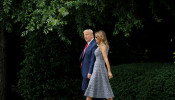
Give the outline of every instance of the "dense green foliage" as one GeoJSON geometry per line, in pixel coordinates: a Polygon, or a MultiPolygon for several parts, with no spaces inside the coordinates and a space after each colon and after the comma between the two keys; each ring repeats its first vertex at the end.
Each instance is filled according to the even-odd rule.
{"type": "MultiPolygon", "coordinates": [[[[174,36],[175,10],[172,2],[165,0],[143,0],[145,1],[137,0],[1,0],[0,3],[0,24],[3,26],[5,31],[12,32],[15,34],[21,34],[25,40],[25,44],[23,45],[25,58],[22,62],[22,68],[18,75],[19,75],[19,79],[18,84],[19,92],[25,100],[57,100],[63,99],[68,100],[73,99],[77,100],[80,93],[81,81],[81,76],[78,62],[78,58],[83,47],[82,31],[87,28],[92,28],[95,32],[102,28],[106,32],[111,46],[109,56],[111,63],[115,64],[137,62],[145,62],[164,61],[169,62],[172,58],[172,52],[174,52],[174,36]]],[[[148,93],[141,91],[142,87],[132,86],[130,88],[122,78],[129,78],[125,80],[131,83],[129,84],[140,82],[140,80],[150,80],[149,74],[154,76],[156,74],[148,73],[146,69],[137,70],[137,68],[133,68],[133,73],[126,72],[128,73],[122,73],[118,72],[116,76],[122,76],[120,80],[114,79],[114,85],[116,81],[123,84],[120,92],[116,87],[117,94],[115,97],[124,98],[127,93],[130,94],[127,98],[147,98],[142,95],[155,95],[153,94],[148,94],[153,90],[148,90],[148,93]],[[142,75],[148,75],[148,78],[145,79],[142,75]],[[122,91],[128,91],[124,95],[122,91]],[[134,94],[139,93],[139,96],[134,94]],[[128,89],[132,90],[131,93],[128,89]],[[136,81],[131,81],[136,79],[136,81]]],[[[161,77],[156,76],[154,80],[161,77]]],[[[139,83],[141,86],[145,82],[139,83]]],[[[148,84],[152,86],[154,84],[150,83],[148,84]]],[[[148,85],[144,85],[145,89],[148,85]]],[[[155,73],[162,74],[156,71],[155,73]]]]}
{"type": "Polygon", "coordinates": [[[18,74],[19,76],[18,87],[18,91],[25,100],[68,100],[73,98],[74,99],[78,98],[78,96],[74,97],[70,96],[77,95],[82,96],[82,94],[80,95],[81,80],[80,69],[78,65],[78,59],[76,63],[75,61],[70,58],[70,56],[79,56],[76,52],[72,52],[69,48],[73,48],[73,46],[69,45],[63,41],[59,40],[59,36],[55,33],[51,33],[46,35],[41,32],[37,33],[34,33],[30,34],[25,38],[27,38],[25,42],[24,48],[25,58],[22,63],[23,68],[21,70],[18,74]],[[75,70],[73,73],[73,69],[75,70]],[[76,72],[78,71],[79,73],[76,72]]]}
{"type": "MultiPolygon", "coordinates": [[[[114,76],[110,81],[115,97],[114,99],[117,100],[174,100],[175,98],[175,89],[174,91],[175,85],[174,86],[175,78],[175,71],[174,64],[166,63],[135,63],[133,64],[123,64],[115,66],[111,66],[112,68],[112,72],[114,76]]],[[[66,79],[64,80],[59,80],[63,82],[59,83],[62,88],[60,88],[58,93],[58,90],[48,92],[47,97],[48,95],[52,96],[50,100],[70,100],[68,99],[77,100],[82,100],[83,96],[83,95],[80,91],[80,87],[76,86],[81,84],[81,79],[75,78],[69,78],[63,77],[66,79]],[[54,96],[57,94],[59,96],[54,96]]],[[[29,93],[34,93],[33,96],[38,97],[34,94],[37,94],[36,91],[37,90],[33,91],[33,87],[29,93]]],[[[37,100],[43,100],[43,97],[39,97],[41,98],[37,98],[37,100]]],[[[34,90],[35,89],[38,87],[39,86],[35,86],[34,90]]],[[[49,98],[45,97],[46,100],[49,98]]],[[[42,92],[40,95],[43,94],[42,92]]],[[[27,96],[26,99],[27,100],[27,96]]]]}
{"type": "MultiPolygon", "coordinates": [[[[99,1],[93,2],[95,1],[81,1],[77,0],[73,1],[55,0],[49,1],[51,0],[37,0],[31,1],[25,0],[18,4],[22,5],[15,11],[19,12],[13,15],[17,17],[16,22],[20,22],[25,29],[22,34],[22,36],[26,36],[25,50],[24,51],[26,57],[21,64],[25,67],[19,72],[19,83],[18,81],[19,92],[25,100],[30,100],[32,99],[37,100],[41,100],[45,99],[50,100],[66,99],[65,100],[78,98],[77,95],[81,92],[75,92],[75,90],[80,90],[81,85],[81,81],[78,81],[79,85],[74,83],[74,79],[80,78],[80,70],[77,69],[79,65],[72,60],[73,56],[77,52],[81,52],[81,50],[77,50],[72,45],[77,45],[81,44],[74,40],[78,39],[75,35],[82,36],[82,32],[86,27],[90,27],[95,28],[95,27],[100,28],[99,24],[105,25],[109,21],[102,20],[110,18],[112,12],[106,12],[112,7],[109,5],[114,2],[108,2],[109,4],[105,5],[107,3],[105,0],[100,2],[100,5],[99,1]],[[73,47],[74,54],[72,56],[70,47],[73,47]],[[72,85],[78,86],[76,88],[72,86],[72,85]],[[73,44],[71,45],[67,45],[72,43],[73,41],[73,44]],[[75,39],[72,37],[76,37],[75,39]],[[75,97],[71,97],[75,95],[75,97]]],[[[126,30],[131,30],[132,26],[132,22],[131,21],[129,29],[122,28],[121,31],[126,30]]],[[[117,18],[120,15],[112,15],[117,18]]]]}
{"type": "Polygon", "coordinates": [[[11,11],[10,11],[12,6],[11,5],[12,1],[10,0],[1,0],[0,3],[0,26],[2,26],[4,31],[7,32],[5,31],[10,32],[12,31],[11,26],[12,28],[12,23],[11,20],[12,22],[11,17],[11,13],[10,15],[11,11]]]}
{"type": "Polygon", "coordinates": [[[37,100],[41,100],[38,98],[42,98],[53,97],[49,95],[52,95],[55,93],[51,93],[52,92],[57,89],[59,89],[54,86],[57,84],[59,84],[56,76],[56,72],[58,72],[57,66],[61,65],[60,64],[59,55],[59,43],[51,45],[50,42],[53,43],[55,38],[50,37],[49,35],[45,36],[43,35],[45,34],[36,34],[32,33],[34,34],[29,35],[27,40],[26,43],[24,52],[26,57],[23,62],[24,68],[20,71],[19,75],[20,74],[18,86],[19,86],[19,91],[26,100],[34,99],[37,100]],[[50,94],[47,92],[50,91],[50,94]],[[55,51],[58,50],[57,52],[55,51]],[[55,72],[52,71],[54,70],[55,72]]]}
{"type": "Polygon", "coordinates": [[[72,22],[74,22],[73,28],[75,26],[77,31],[81,36],[82,30],[88,26],[93,28],[98,27],[98,23],[101,24],[106,24],[111,23],[114,25],[113,28],[113,34],[117,35],[120,31],[123,32],[127,37],[131,31],[133,27],[140,28],[144,27],[143,26],[141,18],[134,16],[136,15],[135,11],[137,2],[128,0],[121,1],[119,0],[115,3],[117,1],[113,0],[109,1],[103,0],[82,0],[84,1],[78,0],[66,0],[68,1],[62,0],[36,0],[30,1],[26,0],[20,1],[5,0],[1,2],[4,6],[3,12],[8,13],[9,19],[14,19],[14,22],[21,22],[23,27],[25,28],[24,33],[23,31],[22,36],[24,36],[33,31],[40,30],[41,30],[46,34],[53,31],[53,30],[57,30],[57,32],[59,35],[61,40],[66,41],[69,43],[71,42],[65,35],[65,33],[61,30],[63,29],[65,25],[69,24],[72,22]],[[108,19],[111,18],[111,22],[108,21],[110,20],[105,20],[103,19],[108,19]]]}
{"type": "Polygon", "coordinates": [[[67,52],[69,52],[69,49],[67,49],[67,44],[58,40],[58,35],[53,33],[51,34],[45,35],[41,33],[35,34],[37,33],[33,33],[28,35],[28,40],[27,38],[25,48],[24,50],[26,58],[24,60],[22,64],[25,67],[20,71],[19,76],[19,80],[18,84],[19,92],[23,96],[25,100],[44,100],[42,99],[49,100],[55,100],[57,97],[57,100],[60,98],[61,94],[58,93],[65,93],[64,89],[68,87],[67,86],[65,87],[65,82],[70,81],[65,77],[67,76],[64,76],[66,71],[68,70],[67,66],[70,66],[67,64],[69,61],[69,59],[67,59],[67,52]],[[60,57],[60,56],[63,52],[64,56],[60,57]],[[59,43],[63,44],[65,45],[59,45],[61,44],[59,43]]]}
{"type": "Polygon", "coordinates": [[[112,71],[114,75],[114,78],[110,81],[113,89],[113,91],[115,94],[116,100],[171,100],[175,99],[175,83],[174,85],[175,79],[175,69],[174,64],[160,63],[142,63],[138,64],[129,64],[114,66],[112,67],[112,71]]]}

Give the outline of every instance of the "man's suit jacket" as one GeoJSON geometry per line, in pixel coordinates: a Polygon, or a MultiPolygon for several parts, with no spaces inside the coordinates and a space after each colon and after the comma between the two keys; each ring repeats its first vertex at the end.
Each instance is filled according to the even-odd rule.
{"type": "Polygon", "coordinates": [[[82,58],[84,50],[82,52],[80,58],[80,62],[82,63],[81,70],[83,78],[87,78],[87,74],[90,73],[91,75],[93,71],[94,61],[95,63],[95,58],[94,51],[95,51],[97,47],[97,43],[96,43],[95,39],[93,39],[88,46],[84,54],[84,57],[82,58]]]}

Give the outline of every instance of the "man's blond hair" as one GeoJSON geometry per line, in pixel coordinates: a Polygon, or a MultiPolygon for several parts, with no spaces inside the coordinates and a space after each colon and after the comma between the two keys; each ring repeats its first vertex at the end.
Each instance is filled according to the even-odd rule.
{"type": "Polygon", "coordinates": [[[91,35],[93,35],[93,30],[91,29],[85,29],[83,32],[83,33],[88,32],[90,32],[91,35]]]}

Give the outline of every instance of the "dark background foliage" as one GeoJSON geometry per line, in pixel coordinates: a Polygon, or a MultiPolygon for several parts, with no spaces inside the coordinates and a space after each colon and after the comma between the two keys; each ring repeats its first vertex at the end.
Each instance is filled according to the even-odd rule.
{"type": "MultiPolygon", "coordinates": [[[[141,81],[141,85],[147,83],[143,77],[147,77],[148,74],[153,75],[157,75],[155,74],[166,76],[164,72],[171,71],[166,68],[155,67],[151,65],[144,66],[142,71],[137,69],[136,65],[129,65],[132,69],[134,73],[128,71],[123,72],[122,66],[115,66],[122,64],[132,63],[159,62],[160,64],[164,62],[172,62],[174,61],[172,52],[175,52],[175,36],[174,32],[175,12],[174,3],[166,0],[143,0],[145,1],[137,0],[108,0],[110,1],[102,0],[66,0],[35,0],[31,1],[25,0],[21,1],[13,0],[1,0],[0,4],[3,5],[0,9],[0,23],[3,28],[3,30],[6,35],[7,59],[7,69],[8,97],[14,97],[18,99],[33,100],[79,100],[83,95],[81,92],[81,70],[79,66],[79,57],[84,47],[85,43],[83,36],[83,30],[89,28],[93,29],[94,31],[103,30],[105,31],[110,45],[109,60],[113,68],[114,72],[119,78],[112,80],[112,84],[120,85],[124,90],[119,91],[119,87],[115,88],[115,86],[113,85],[117,98],[124,99],[125,95],[120,91],[127,91],[124,89],[129,89],[126,93],[130,94],[127,99],[130,98],[146,98],[150,96],[150,99],[161,98],[156,95],[163,91],[152,88],[158,88],[154,84],[158,84],[161,80],[160,84],[173,85],[170,83],[171,79],[166,82],[164,81],[167,77],[163,78],[158,76],[151,80],[149,75],[147,80],[151,81],[144,85],[143,89],[150,88],[144,93],[140,87],[135,86],[127,87],[127,81],[133,84],[141,81]],[[146,73],[145,68],[153,67],[150,73],[146,73]],[[160,73],[153,71],[160,68],[160,73]],[[148,94],[155,89],[155,96],[154,93],[148,94]],[[126,81],[120,81],[126,79],[126,81]],[[155,83],[154,80],[158,80],[155,83]]],[[[172,72],[170,76],[174,77],[172,72]]],[[[170,92],[174,93],[172,89],[170,92]]],[[[171,66],[170,69],[174,70],[171,66]]],[[[168,90],[162,93],[168,92],[168,90]]]]}

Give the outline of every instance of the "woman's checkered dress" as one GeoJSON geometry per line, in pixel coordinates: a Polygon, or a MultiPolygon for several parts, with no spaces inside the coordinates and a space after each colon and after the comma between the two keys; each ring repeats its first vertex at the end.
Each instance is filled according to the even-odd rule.
{"type": "Polygon", "coordinates": [[[107,68],[106,68],[104,59],[102,54],[99,48],[99,46],[95,51],[96,60],[94,64],[94,67],[92,75],[87,89],[84,95],[85,96],[87,96],[97,98],[113,98],[114,96],[113,92],[110,85],[109,80],[107,68]]]}

